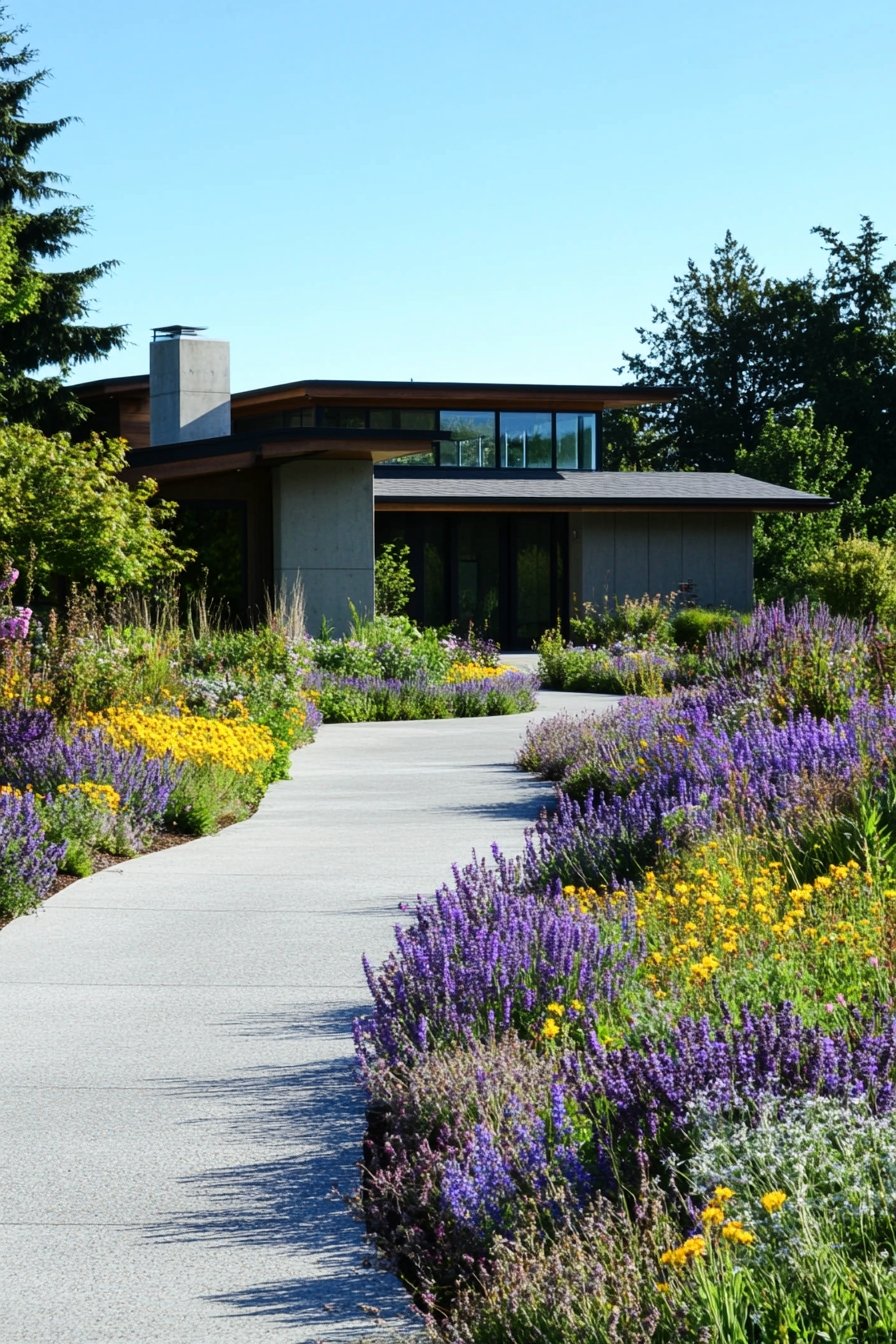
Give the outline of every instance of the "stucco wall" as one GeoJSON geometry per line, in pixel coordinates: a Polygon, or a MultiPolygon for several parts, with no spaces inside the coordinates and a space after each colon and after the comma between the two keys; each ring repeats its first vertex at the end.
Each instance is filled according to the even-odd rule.
{"type": "Polygon", "coordinates": [[[605,594],[613,598],[672,592],[684,581],[693,585],[700,605],[725,605],[736,610],[750,610],[753,600],[752,515],[744,513],[611,512],[570,514],[570,587],[578,603],[602,603],[605,594]]]}
{"type": "Polygon", "coordinates": [[[374,597],[373,481],[371,463],[362,461],[301,461],[287,464],[273,471],[273,572],[275,591],[289,591],[299,579],[304,589],[307,629],[316,636],[324,618],[333,626],[337,635],[347,632],[350,620],[349,601],[363,614],[373,615],[374,597]]]}

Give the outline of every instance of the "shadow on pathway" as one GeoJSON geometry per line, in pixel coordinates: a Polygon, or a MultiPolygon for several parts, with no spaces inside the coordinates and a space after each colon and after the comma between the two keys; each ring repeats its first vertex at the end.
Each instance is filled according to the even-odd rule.
{"type": "MultiPolygon", "coordinates": [[[[370,1316],[372,1328],[377,1329],[378,1308],[366,1308],[363,1291],[375,1274],[378,1300],[382,1302],[382,1271],[376,1269],[374,1249],[364,1255],[361,1231],[344,1199],[357,1188],[364,1101],[355,1076],[353,1060],[343,1057],[314,1059],[290,1068],[261,1067],[219,1079],[157,1078],[156,1085],[171,1096],[206,1103],[208,1116],[190,1123],[214,1125],[237,1143],[271,1154],[264,1160],[208,1169],[180,1180],[185,1206],[143,1230],[153,1243],[196,1243],[268,1247],[301,1259],[306,1276],[250,1285],[204,1298],[222,1312],[263,1316],[294,1326],[315,1327],[321,1335],[346,1338],[344,1322],[352,1322],[355,1339],[359,1312],[370,1316]]],[[[295,1037],[318,1050],[341,1046],[362,1006],[341,1005],[304,1018],[297,1013],[255,1014],[228,1022],[237,1035],[295,1037]]],[[[394,1317],[412,1323],[407,1294],[395,1280],[394,1317]]]]}

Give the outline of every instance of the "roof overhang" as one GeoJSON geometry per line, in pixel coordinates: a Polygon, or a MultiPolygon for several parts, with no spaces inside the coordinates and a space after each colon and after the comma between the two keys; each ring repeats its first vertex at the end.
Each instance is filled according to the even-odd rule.
{"type": "Polygon", "coordinates": [[[366,461],[374,463],[431,449],[434,440],[449,438],[450,434],[436,431],[383,431],[309,428],[238,433],[227,436],[135,449],[129,451],[125,479],[133,480],[149,476],[159,481],[188,478],[260,466],[274,466],[297,460],[366,461]]]}
{"type": "Polygon", "coordinates": [[[681,391],[676,387],[490,383],[305,380],[233,394],[232,401],[234,412],[241,413],[257,408],[287,410],[320,405],[420,409],[551,410],[584,412],[672,401],[681,391]]]}
{"type": "Polygon", "coordinates": [[[833,500],[731,473],[669,472],[607,472],[527,470],[442,470],[438,473],[405,468],[379,468],[374,477],[374,498],[377,511],[552,512],[670,511],[813,512],[832,508],[833,500]]]}

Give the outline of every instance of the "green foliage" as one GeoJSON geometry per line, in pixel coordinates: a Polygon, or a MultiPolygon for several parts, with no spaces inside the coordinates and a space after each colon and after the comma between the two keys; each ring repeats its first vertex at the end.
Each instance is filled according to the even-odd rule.
{"type": "Polygon", "coordinates": [[[606,596],[600,609],[587,600],[570,619],[570,632],[574,642],[591,647],[604,647],[625,639],[637,640],[640,645],[651,645],[657,642],[668,642],[670,632],[669,623],[678,595],[674,593],[666,597],[645,595],[636,599],[626,595],[621,603],[613,602],[606,596]]]}
{"type": "Polygon", "coordinates": [[[406,543],[390,542],[383,546],[376,558],[374,572],[375,594],[375,609],[378,615],[395,616],[405,612],[415,586],[409,567],[410,548],[406,543]]]}
{"type": "Polygon", "coordinates": [[[722,631],[730,627],[739,618],[729,611],[693,607],[695,608],[684,608],[673,615],[670,621],[670,630],[675,643],[695,651],[701,651],[709,634],[722,631]]]}
{"type": "Polygon", "coordinates": [[[620,410],[606,409],[602,417],[602,466],[605,471],[659,471],[673,469],[672,465],[676,460],[671,432],[636,410],[620,410]]]}
{"type": "Polygon", "coordinates": [[[813,229],[827,251],[827,264],[807,331],[807,389],[819,428],[836,427],[847,439],[853,468],[870,472],[870,493],[875,498],[884,498],[896,492],[896,435],[892,412],[896,401],[896,261],[882,262],[881,254],[885,236],[877,231],[868,216],[862,216],[860,232],[855,242],[845,242],[835,230],[819,226],[813,229]]]}
{"type": "Polygon", "coordinates": [[[640,412],[635,444],[622,442],[631,458],[635,445],[641,457],[646,453],[652,469],[730,470],[738,450],[753,451],[768,412],[790,412],[800,403],[803,357],[799,336],[815,293],[812,279],[781,282],[765,276],[748,251],[727,232],[723,243],[715,249],[707,272],[703,273],[691,259],[684,275],[676,277],[667,305],[653,308],[651,328],[637,328],[643,351],[622,356],[637,383],[670,386],[681,390],[680,401],[640,412]]]}
{"type": "Polygon", "coordinates": [[[875,1113],[866,1101],[811,1096],[784,1102],[766,1101],[749,1124],[736,1117],[695,1115],[692,1123],[695,1150],[685,1169],[689,1185],[700,1195],[720,1184],[736,1192],[727,1210],[747,1225],[755,1239],[746,1257],[712,1251],[706,1261],[675,1277],[670,1296],[687,1307],[693,1326],[714,1326],[724,1308],[739,1332],[715,1336],[727,1340],[835,1340],[844,1344],[884,1344],[896,1333],[896,1119],[875,1113]],[[779,1210],[769,1213],[761,1206],[762,1195],[779,1190],[787,1196],[779,1210]]]}
{"type": "Polygon", "coordinates": [[[276,752],[262,772],[265,783],[288,777],[290,754],[297,746],[312,741],[313,734],[306,724],[304,681],[310,659],[302,647],[290,644],[281,630],[263,625],[240,631],[209,629],[195,636],[182,631],[176,655],[169,664],[166,686],[178,690],[191,710],[212,716],[237,701],[242,704],[252,720],[270,728],[276,752]]]}
{"type": "Polygon", "coordinates": [[[675,655],[663,645],[638,648],[631,642],[615,653],[603,648],[576,648],[566,644],[559,629],[554,629],[545,633],[536,645],[539,656],[538,670],[542,686],[552,689],[622,695],[660,695],[678,675],[675,655]]]}
{"type": "Polygon", "coordinates": [[[25,222],[24,218],[0,214],[0,327],[16,321],[35,307],[44,284],[44,278],[35,274],[22,276],[16,274],[17,244],[25,222]]]}
{"type": "Polygon", "coordinates": [[[93,858],[89,847],[85,842],[75,839],[67,842],[65,853],[59,872],[79,878],[84,878],[93,874],[93,858]]]}
{"type": "Polygon", "coordinates": [[[214,833],[223,825],[244,819],[255,807],[263,790],[256,782],[221,765],[186,762],[180,779],[169,800],[165,815],[166,827],[189,836],[202,836],[214,833]]]}
{"type": "Polygon", "coordinates": [[[315,647],[314,660],[316,666],[326,666],[319,658],[343,661],[341,669],[349,675],[374,675],[389,678],[410,679],[420,672],[435,678],[443,678],[449,665],[450,654],[439,638],[439,632],[431,628],[420,629],[407,616],[377,616],[372,619],[363,619],[353,612],[351,639],[343,642],[342,651],[315,647]]]}
{"type": "Polygon", "coordinates": [[[171,501],[152,502],[157,486],[147,478],[131,486],[121,479],[127,446],[123,439],[105,440],[96,435],[75,444],[66,432],[48,436],[27,425],[0,426],[0,538],[8,554],[21,557],[21,567],[37,590],[48,593],[53,576],[85,583],[98,582],[112,589],[145,585],[179,570],[188,555],[175,546],[166,528],[177,508],[171,501]]]}
{"type": "MultiPolygon", "coordinates": [[[[738,469],[763,479],[761,461],[753,459],[769,416],[789,424],[800,409],[812,408],[819,431],[837,431],[846,438],[851,469],[868,472],[872,498],[885,498],[896,491],[896,428],[891,411],[896,401],[896,262],[881,260],[884,237],[864,215],[856,242],[845,243],[833,229],[815,228],[827,255],[824,274],[783,281],[766,276],[745,247],[728,234],[715,250],[705,273],[691,260],[684,275],[676,277],[667,304],[654,308],[650,326],[637,329],[642,349],[622,358],[635,383],[680,388],[679,401],[606,416],[606,466],[611,469],[731,470],[739,453],[738,469]]],[[[785,476],[780,483],[797,486],[798,482],[785,476]]]]}
{"type": "MultiPolygon", "coordinates": [[[[47,71],[31,68],[36,54],[28,46],[16,48],[24,29],[0,30],[0,157],[4,166],[0,180],[0,416],[8,422],[22,421],[52,429],[75,427],[85,413],[62,383],[73,367],[124,345],[125,327],[88,325],[85,320],[89,312],[88,290],[115,265],[109,261],[65,271],[58,262],[89,227],[89,213],[81,206],[67,203],[61,175],[32,165],[35,157],[43,153],[43,144],[68,126],[70,117],[31,123],[24,118],[29,97],[48,79],[47,71]],[[40,369],[55,366],[60,370],[55,376],[39,377],[40,369]]],[[[0,8],[0,25],[8,22],[6,10],[0,8]]]]}
{"type": "Polygon", "coordinates": [[[833,429],[818,430],[811,410],[797,411],[792,424],[783,424],[770,415],[766,418],[755,450],[750,454],[738,453],[737,466],[755,477],[836,500],[835,507],[812,513],[778,513],[757,515],[754,525],[754,561],[756,597],[769,603],[781,597],[791,602],[805,595],[810,587],[809,568],[829,555],[846,531],[861,535],[880,521],[880,510],[864,502],[869,474],[852,470],[846,440],[833,429]]]}
{"type": "Polygon", "coordinates": [[[896,551],[893,546],[860,537],[850,537],[839,541],[807,567],[807,579],[810,592],[837,614],[863,619],[870,617],[889,626],[896,624],[896,551]]]}

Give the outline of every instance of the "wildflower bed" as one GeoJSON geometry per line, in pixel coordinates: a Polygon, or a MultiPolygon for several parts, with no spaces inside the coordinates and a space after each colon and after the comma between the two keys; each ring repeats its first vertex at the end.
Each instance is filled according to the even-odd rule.
{"type": "Polygon", "coordinates": [[[361,1207],[385,1257],[411,1287],[434,1335],[461,1344],[598,1341],[885,1341],[896,1337],[896,1021],[893,924],[896,913],[896,726],[890,636],[817,611],[776,607],[706,639],[711,678],[663,697],[628,701],[604,716],[550,721],[529,730],[520,763],[559,781],[557,811],[532,828],[523,856],[474,862],[418,909],[382,968],[366,967],[374,1006],[356,1025],[357,1054],[371,1103],[361,1207]]]}
{"type": "Polygon", "coordinates": [[[434,629],[419,630],[408,618],[392,616],[365,621],[355,616],[351,637],[338,640],[326,638],[311,641],[308,650],[310,669],[308,686],[325,722],[351,722],[479,717],[533,710],[538,678],[500,664],[498,647],[492,642],[475,637],[440,636],[434,629]]]}
{"type": "MultiPolygon", "coordinates": [[[[287,774],[290,751],[311,739],[321,716],[304,689],[305,666],[281,631],[266,627],[244,632],[213,631],[193,634],[171,622],[113,623],[101,618],[97,606],[75,597],[63,623],[53,613],[43,626],[34,626],[28,608],[13,608],[0,629],[0,921],[31,909],[50,891],[59,873],[85,877],[107,855],[127,857],[163,840],[162,832],[181,837],[204,834],[249,814],[270,782],[287,774]]],[[[15,571],[4,586],[7,606],[15,571]]]]}

